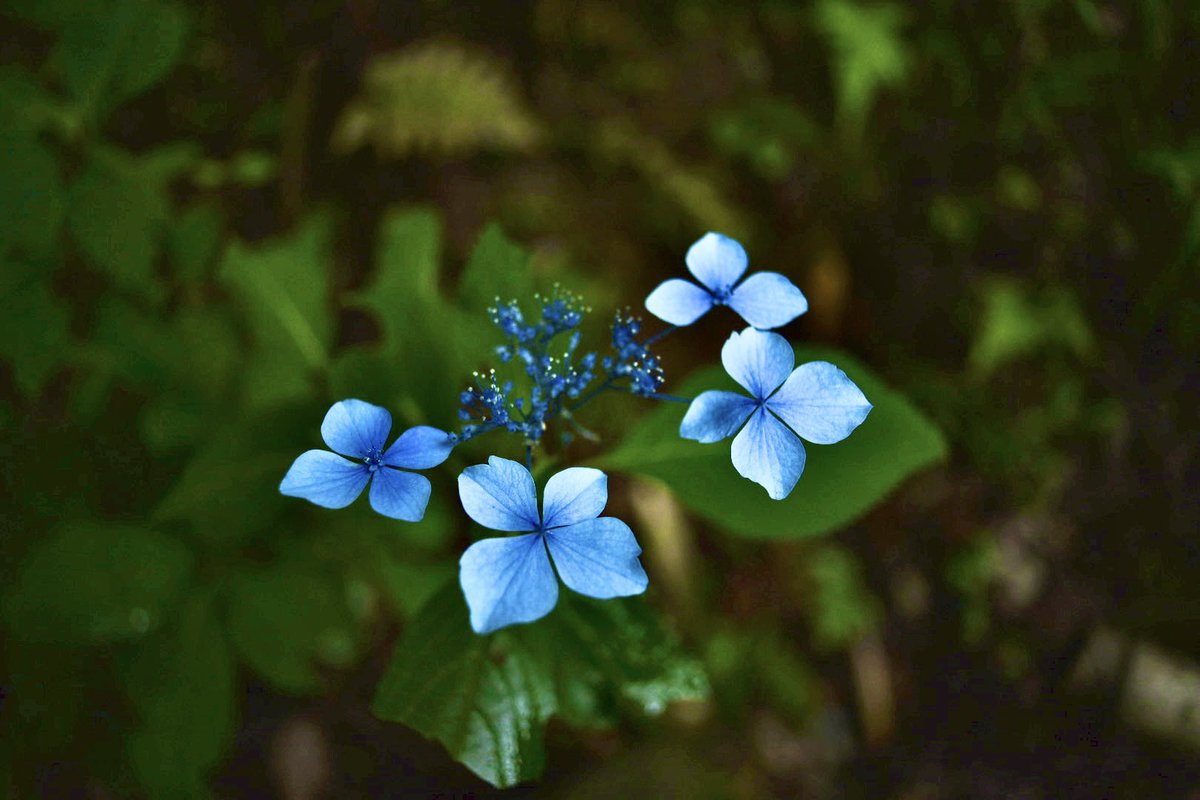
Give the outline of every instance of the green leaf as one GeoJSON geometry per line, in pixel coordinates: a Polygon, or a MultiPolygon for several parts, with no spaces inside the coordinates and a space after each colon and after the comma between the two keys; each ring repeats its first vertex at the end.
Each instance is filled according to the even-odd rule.
{"type": "MultiPolygon", "coordinates": [[[[465,312],[442,297],[438,287],[441,255],[441,225],[436,215],[427,209],[390,212],[383,222],[376,247],[377,267],[372,281],[353,297],[355,302],[373,311],[380,325],[384,339],[380,346],[351,348],[339,353],[333,368],[331,382],[339,394],[378,398],[377,402],[393,401],[408,422],[432,424],[451,429],[457,423],[453,401],[466,383],[470,372],[481,365],[479,343],[490,340],[491,331],[485,318],[465,312]]],[[[518,249],[523,267],[525,257],[518,249]]]]}
{"type": "MultiPolygon", "coordinates": [[[[643,418],[614,450],[596,460],[594,465],[657,478],[667,484],[690,510],[734,533],[754,538],[796,538],[827,533],[852,523],[912,474],[946,457],[947,445],[941,432],[903,397],[846,354],[821,348],[797,348],[797,364],[822,359],[840,366],[875,406],[866,420],[846,441],[828,446],[806,444],[807,462],[804,473],[787,500],[772,501],[761,487],[741,477],[731,464],[730,440],[708,445],[679,438],[679,426],[686,408],[679,404],[664,404],[643,418]]],[[[674,393],[689,397],[714,388],[737,390],[721,368],[714,365],[692,376],[674,393]]]]}
{"type": "Polygon", "coordinates": [[[244,661],[263,679],[281,691],[300,694],[316,691],[324,684],[318,666],[348,667],[358,654],[358,639],[347,604],[339,583],[305,564],[280,564],[270,569],[238,575],[230,583],[227,594],[228,630],[232,642],[244,661]]]}
{"type": "Polygon", "coordinates": [[[359,295],[365,305],[375,310],[384,326],[390,322],[388,315],[396,309],[417,302],[436,301],[440,299],[438,284],[442,253],[442,224],[436,212],[426,207],[407,210],[392,209],[382,220],[376,246],[376,271],[373,279],[359,295]]]}
{"type": "Polygon", "coordinates": [[[29,399],[36,397],[54,370],[61,364],[68,349],[70,339],[68,307],[53,292],[46,274],[37,275],[38,269],[0,262],[0,306],[5,310],[0,316],[0,358],[11,364],[18,387],[29,399]]]}
{"type": "Polygon", "coordinates": [[[283,497],[278,492],[279,482],[296,456],[304,449],[305,433],[313,434],[312,407],[302,406],[249,415],[231,410],[232,419],[210,419],[203,445],[188,462],[181,475],[154,511],[156,521],[188,521],[195,536],[209,544],[228,544],[238,542],[273,525],[287,504],[297,502],[283,497]]]}
{"type": "Polygon", "coordinates": [[[982,314],[978,332],[972,344],[968,359],[971,371],[980,377],[986,378],[1005,365],[1024,358],[1067,353],[1083,361],[1095,353],[1095,343],[1090,327],[1076,297],[1065,286],[1035,294],[1018,283],[1007,279],[994,278],[985,285],[982,314]]]}
{"type": "Polygon", "coordinates": [[[334,334],[334,320],[328,297],[328,273],[330,261],[331,221],[327,215],[317,214],[309,218],[290,234],[253,247],[235,241],[228,249],[219,270],[219,279],[231,290],[241,303],[255,339],[254,353],[248,368],[247,402],[256,407],[265,407],[312,393],[311,373],[327,367],[334,334]]]}
{"type": "Polygon", "coordinates": [[[622,699],[648,713],[658,713],[671,700],[704,696],[708,685],[699,664],[679,653],[676,641],[668,635],[640,601],[590,601],[563,593],[553,615],[531,625],[513,627],[490,637],[479,637],[470,630],[466,607],[456,581],[451,583],[431,599],[407,628],[373,702],[374,713],[384,719],[401,722],[442,743],[457,760],[496,786],[505,787],[540,776],[544,761],[542,727],[550,717],[560,713],[570,721],[593,725],[611,722],[613,705],[622,699]]]}
{"type": "Polygon", "coordinates": [[[187,601],[176,621],[139,647],[122,671],[123,684],[138,714],[138,726],[126,740],[128,756],[144,789],[153,797],[197,797],[204,793],[209,771],[217,764],[233,738],[237,703],[234,659],[210,600],[206,594],[187,601]]]}
{"type": "Polygon", "coordinates": [[[33,26],[46,30],[54,30],[65,26],[79,9],[78,0],[7,0],[3,8],[4,14],[21,20],[33,26]]]}
{"type": "Polygon", "coordinates": [[[101,114],[157,85],[176,65],[183,53],[190,25],[189,14],[184,6],[165,0],[114,0],[75,7],[77,11],[62,28],[62,34],[52,59],[60,68],[67,88],[80,102],[88,116],[101,114]]]}
{"type": "Polygon", "coordinates": [[[26,257],[36,261],[55,260],[60,250],[60,235],[66,207],[65,195],[57,157],[30,135],[10,130],[0,130],[0,244],[0,258],[26,257]]]}
{"type": "Polygon", "coordinates": [[[92,644],[143,636],[157,627],[185,589],[192,566],[192,553],[179,541],[152,530],[124,525],[77,522],[38,542],[24,558],[15,581],[5,595],[4,618],[13,633],[24,640],[73,644],[92,644]]]}
{"type": "Polygon", "coordinates": [[[710,691],[706,673],[699,661],[683,653],[678,638],[665,628],[655,611],[641,598],[599,601],[563,591],[554,613],[535,625],[513,627],[508,634],[537,657],[553,677],[559,715],[575,725],[599,727],[615,724],[622,706],[630,706],[647,715],[660,715],[672,701],[704,699],[710,691]]]}
{"type": "Polygon", "coordinates": [[[369,143],[384,155],[401,156],[416,152],[467,153],[482,149],[526,150],[538,137],[537,126],[504,68],[489,56],[452,44],[432,42],[414,45],[396,53],[378,56],[368,65],[359,94],[347,105],[334,130],[332,145],[337,152],[350,152],[369,143]]]}
{"type": "Polygon", "coordinates": [[[46,127],[61,114],[60,103],[42,87],[28,71],[16,66],[0,66],[0,129],[9,135],[17,135],[32,138],[46,127]]]}
{"type": "Polygon", "coordinates": [[[809,610],[813,628],[813,642],[816,647],[827,650],[843,649],[850,646],[879,624],[881,613],[878,602],[871,594],[865,583],[860,564],[851,552],[835,546],[825,546],[811,553],[806,567],[812,586],[812,599],[809,610]]]}
{"type": "Polygon", "coordinates": [[[494,305],[498,297],[502,301],[514,299],[524,303],[529,301],[534,290],[534,283],[529,265],[530,259],[528,251],[508,238],[499,224],[491,223],[483,231],[471,255],[460,279],[458,295],[460,304],[470,311],[481,312],[494,305]]]}
{"type": "Polygon", "coordinates": [[[144,164],[115,152],[106,158],[93,160],[70,189],[69,227],[73,237],[88,260],[111,277],[123,289],[151,298],[160,297],[164,291],[155,274],[155,263],[169,207],[165,175],[144,168],[144,164]]]}
{"type": "Polygon", "coordinates": [[[884,87],[900,85],[906,80],[910,66],[908,47],[900,34],[908,16],[903,6],[889,3],[861,4],[853,0],[822,0],[815,9],[817,26],[833,51],[833,69],[838,98],[838,114],[857,133],[861,133],[876,96],[884,87]]]}

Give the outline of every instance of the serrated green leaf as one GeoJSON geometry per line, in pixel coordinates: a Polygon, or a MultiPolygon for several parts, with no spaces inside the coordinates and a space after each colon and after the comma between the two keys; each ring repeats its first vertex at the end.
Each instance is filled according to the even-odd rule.
{"type": "MultiPolygon", "coordinates": [[[[667,484],[690,510],[734,533],[754,538],[795,538],[829,533],[856,520],[912,474],[944,458],[948,448],[942,433],[903,397],[846,354],[821,348],[797,347],[796,364],[825,359],[842,368],[875,406],[865,422],[845,441],[828,446],[806,444],[807,462],[804,473],[787,500],[772,501],[761,487],[741,477],[731,464],[729,439],[708,446],[679,437],[679,428],[686,406],[667,403],[644,417],[612,452],[597,459],[594,465],[657,478],[667,484]]],[[[717,388],[737,390],[719,366],[704,369],[687,380],[675,393],[692,398],[705,390],[717,388]]]]}
{"type": "Polygon", "coordinates": [[[0,306],[5,310],[0,316],[0,357],[11,365],[18,387],[30,398],[36,397],[54,370],[62,363],[67,352],[70,339],[68,307],[52,292],[48,275],[35,268],[0,262],[0,306]]]}
{"type": "Polygon", "coordinates": [[[542,727],[556,713],[579,725],[611,724],[617,704],[623,700],[650,714],[659,713],[672,700],[705,696],[709,686],[699,663],[681,654],[677,644],[640,600],[596,602],[564,594],[553,614],[534,624],[509,628],[490,637],[477,636],[470,630],[465,603],[455,581],[432,598],[405,631],[392,662],[377,691],[372,710],[381,718],[404,723],[445,745],[453,757],[496,786],[505,787],[540,776],[544,760],[542,727]]]}
{"type": "Polygon", "coordinates": [[[300,694],[316,691],[323,683],[318,667],[322,664],[340,667],[347,667],[357,654],[358,640],[345,599],[334,580],[306,565],[280,564],[270,569],[244,573],[235,577],[227,589],[228,629],[230,638],[241,657],[260,677],[281,691],[300,694]]]}
{"type": "Polygon", "coordinates": [[[76,11],[61,28],[62,32],[52,59],[61,71],[68,90],[77,98],[88,114],[102,114],[158,84],[176,65],[183,54],[190,25],[190,17],[185,6],[166,0],[115,0],[109,3],[75,6],[76,11]]]}
{"type": "Polygon", "coordinates": [[[13,634],[25,640],[70,644],[93,644],[143,636],[158,626],[186,588],[193,561],[190,551],[180,541],[151,530],[132,526],[84,522],[68,525],[40,542],[25,556],[14,584],[5,592],[4,619],[13,634]]]}
{"type": "Polygon", "coordinates": [[[559,714],[574,725],[603,726],[614,724],[622,705],[630,704],[646,715],[659,715],[672,701],[705,699],[709,691],[707,676],[699,661],[683,653],[678,638],[665,628],[653,609],[640,598],[597,601],[564,591],[554,612],[538,624],[511,628],[508,633],[547,666],[553,676],[559,714]]]}
{"type": "Polygon", "coordinates": [[[402,156],[414,152],[462,153],[480,149],[525,149],[536,141],[538,134],[536,125],[504,68],[486,55],[452,44],[432,42],[414,45],[396,53],[378,56],[368,65],[359,94],[346,106],[334,131],[332,145],[335,151],[349,152],[369,143],[385,155],[402,156]]]}
{"type": "Polygon", "coordinates": [[[247,370],[247,402],[251,407],[262,408],[312,394],[311,373],[327,367],[334,334],[334,322],[328,296],[328,275],[330,260],[331,224],[328,215],[318,214],[309,218],[290,234],[253,247],[235,241],[228,249],[219,269],[219,278],[240,301],[255,340],[254,352],[247,370]]]}
{"type": "Polygon", "coordinates": [[[137,712],[138,725],[126,740],[127,753],[142,786],[151,797],[195,797],[203,794],[208,774],[230,744],[235,730],[236,700],[234,658],[208,596],[202,595],[186,602],[175,622],[139,647],[120,673],[127,693],[137,712]]]}
{"type": "Polygon", "coordinates": [[[546,672],[520,649],[492,654],[490,639],[477,636],[470,629],[465,603],[455,581],[436,594],[405,630],[392,661],[377,690],[371,710],[382,719],[401,722],[442,743],[453,757],[492,784],[503,788],[539,776],[545,760],[540,727],[554,712],[554,693],[546,672]]]}
{"type": "Polygon", "coordinates": [[[57,260],[61,249],[60,236],[66,208],[66,200],[57,157],[30,135],[11,130],[0,130],[0,215],[0,258],[25,257],[39,262],[57,260]]]}

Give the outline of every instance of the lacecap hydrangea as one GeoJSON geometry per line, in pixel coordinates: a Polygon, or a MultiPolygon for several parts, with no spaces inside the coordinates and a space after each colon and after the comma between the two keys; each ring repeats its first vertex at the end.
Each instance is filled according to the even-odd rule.
{"type": "Polygon", "coordinates": [[[417,424],[388,444],[393,419],[386,409],[358,399],[341,400],[331,406],[319,430],[329,450],[312,449],[299,456],[283,478],[279,491],[334,510],[351,504],[367,486],[370,506],[384,516],[413,523],[422,520],[432,490],[428,479],[417,472],[444,464],[456,445],[486,435],[506,434],[509,452],[523,461],[491,454],[486,463],[463,468],[458,477],[459,498],[465,515],[483,528],[516,535],[479,539],[460,558],[459,579],[473,629],[480,635],[542,618],[556,606],[560,581],[578,594],[605,599],[641,594],[649,584],[635,532],[619,518],[600,516],[608,501],[608,478],[602,471],[585,467],[562,468],[545,481],[540,512],[533,466],[553,432],[564,447],[576,438],[599,439],[577,416],[598,395],[618,391],[654,401],[688,403],[679,431],[683,437],[710,444],[732,436],[731,461],[737,472],[764,487],[774,501],[787,498],[806,465],[803,440],[828,445],[845,438],[867,418],[872,406],[843,371],[824,361],[794,367],[794,349],[781,335],[769,332],[804,314],[809,304],[801,291],[779,272],[756,272],[746,276],[749,258],[737,240],[710,232],[689,247],[684,262],[696,282],[674,277],[662,283],[645,299],[646,310],[670,325],[650,337],[643,334],[643,320],[626,310],[615,314],[606,353],[583,350],[580,326],[589,310],[580,298],[559,288],[535,299],[536,313],[528,318],[517,300],[497,301],[488,313],[502,340],[489,351],[501,367],[477,372],[457,399],[462,426],[455,433],[417,424]],[[692,399],[661,392],[667,376],[654,346],[666,335],[696,322],[718,306],[727,306],[751,327],[730,336],[720,355],[726,371],[748,394],[709,390],[692,399]]]}

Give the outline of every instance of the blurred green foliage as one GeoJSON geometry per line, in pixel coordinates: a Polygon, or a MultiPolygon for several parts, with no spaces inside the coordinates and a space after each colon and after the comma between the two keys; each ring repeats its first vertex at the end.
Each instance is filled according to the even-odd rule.
{"type": "MultiPolygon", "coordinates": [[[[589,730],[659,715],[669,701],[709,702],[740,731],[764,707],[802,730],[830,700],[818,660],[837,660],[890,613],[859,540],[803,542],[782,564],[802,589],[739,598],[757,548],[873,527],[868,512],[912,475],[948,459],[1017,509],[1056,509],[1090,455],[1120,451],[1139,428],[1183,426],[1170,400],[1147,402],[1144,391],[1190,397],[1162,361],[1196,361],[1200,339],[1200,170],[1190,49],[1200,18],[1190,5],[1018,2],[971,8],[955,2],[675,3],[654,9],[596,1],[537,0],[500,20],[463,18],[438,1],[413,4],[415,25],[365,26],[337,2],[242,8],[214,0],[6,0],[0,21],[0,430],[4,453],[0,564],[3,705],[0,796],[34,796],[47,764],[71,763],[117,796],[204,797],[231,749],[250,685],[287,695],[336,697],[402,631],[373,706],[378,716],[414,727],[497,786],[536,778],[544,765],[543,727],[552,716],[589,730]],[[876,406],[861,430],[836,448],[809,447],[808,469],[790,500],[775,504],[731,468],[728,447],[678,439],[679,409],[617,402],[596,414],[608,453],[581,444],[550,457],[661,479],[696,517],[699,614],[678,638],[665,597],[603,605],[566,597],[546,621],[483,640],[470,634],[454,578],[469,533],[458,510],[453,474],[488,454],[482,441],[460,448],[439,473],[425,522],[399,527],[359,504],[336,514],[280,498],[276,486],[292,457],[318,442],[319,419],[332,400],[355,395],[390,408],[400,425],[456,425],[454,397],[493,343],[483,312],[496,296],[524,298],[559,281],[589,298],[600,338],[605,316],[679,270],[685,245],[710,227],[744,239],[756,263],[789,273],[813,300],[809,317],[788,334],[836,344],[798,346],[797,360],[829,359],[846,369],[876,406]]],[[[975,524],[938,573],[960,600],[961,644],[979,648],[994,631],[987,603],[997,552],[988,527],[975,524]]],[[[671,390],[686,395],[722,385],[714,360],[723,334],[697,334],[695,350],[667,350],[671,390]]],[[[1155,566],[1138,586],[1193,586],[1155,566]]]]}

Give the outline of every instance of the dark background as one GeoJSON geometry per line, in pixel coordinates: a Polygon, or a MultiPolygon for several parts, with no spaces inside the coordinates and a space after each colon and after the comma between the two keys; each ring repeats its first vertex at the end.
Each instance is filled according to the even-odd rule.
{"type": "MultiPolygon", "coordinates": [[[[249,419],[261,453],[300,451],[339,385],[336,376],[282,416],[228,400],[217,384],[260,363],[241,337],[215,356],[207,333],[154,349],[191,309],[225,320],[235,294],[218,267],[231,241],[262,242],[298,229],[318,210],[329,218],[327,275],[336,297],[352,296],[369,278],[380,222],[392,206],[427,205],[444,221],[443,289],[453,284],[487,221],[534,251],[533,272],[578,286],[603,318],[682,270],[682,252],[707,229],[742,240],[754,265],[786,272],[808,295],[813,310],[783,331],[793,340],[836,345],[870,366],[942,427],[952,446],[948,462],[917,476],[860,522],[817,542],[749,542],[687,517],[694,584],[658,601],[711,671],[713,699],[595,734],[551,722],[545,780],[505,796],[1061,798],[1200,796],[1196,722],[1200,608],[1197,265],[1200,258],[1200,5],[1165,2],[683,2],[199,2],[172,7],[186,31],[157,78],[96,107],[78,87],[100,68],[62,45],[144,8],[128,3],[10,3],[0,11],[0,62],[62,102],[53,111],[1,84],[8,155],[0,396],[0,475],[4,500],[0,586],[20,586],[29,555],[65,518],[140,525],[192,463],[220,461],[209,434],[249,419]],[[80,190],[95,164],[144,158],[170,142],[186,148],[149,198],[121,182],[80,190]],[[1115,668],[1091,679],[1083,665],[1106,630],[1119,642],[1115,668]],[[1148,722],[1129,707],[1150,686],[1182,711],[1148,722]],[[60,177],[43,182],[15,143],[27,128],[60,177]],[[199,409],[175,401],[204,395],[157,362],[185,365],[215,389],[199,409]],[[1170,652],[1174,668],[1136,666],[1148,646],[1170,652]],[[29,231],[60,218],[43,242],[29,231]]],[[[232,798],[500,796],[419,735],[371,716],[367,705],[409,608],[382,614],[346,648],[326,641],[320,679],[288,689],[239,660],[229,735],[192,792],[232,798]]],[[[139,797],[148,791],[121,754],[135,715],[121,695],[128,644],[33,641],[10,629],[3,645],[3,791],[14,797],[139,797]]],[[[261,465],[249,487],[188,523],[218,531],[201,567],[209,577],[314,552],[324,571],[344,575],[318,518],[258,510],[288,462],[282,455],[261,465]],[[295,534],[286,545],[261,533],[271,525],[295,534]]],[[[672,380],[712,360],[728,324],[663,346],[672,380]]],[[[379,318],[348,305],[331,311],[338,349],[379,341],[379,318]]],[[[451,522],[420,558],[451,564],[464,533],[451,522]]],[[[404,386],[404,363],[387,376],[404,386]]]]}

